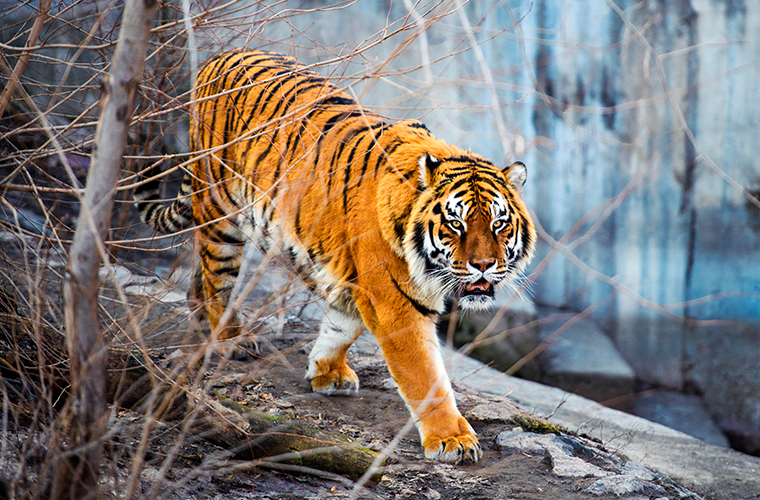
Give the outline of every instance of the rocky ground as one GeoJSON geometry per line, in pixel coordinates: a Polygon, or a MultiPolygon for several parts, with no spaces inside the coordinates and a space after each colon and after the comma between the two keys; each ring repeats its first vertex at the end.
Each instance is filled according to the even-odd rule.
{"type": "MultiPolygon", "coordinates": [[[[140,490],[147,492],[158,486],[165,498],[231,498],[290,499],[314,498],[439,499],[579,499],[583,498],[690,499],[701,498],[662,475],[648,470],[604,449],[600,444],[589,439],[560,432],[554,426],[524,413],[508,398],[479,392],[461,383],[455,384],[459,406],[478,433],[484,452],[482,460],[476,464],[453,466],[425,460],[422,455],[417,434],[413,428],[400,436],[398,432],[408,424],[409,413],[397,393],[393,382],[375,343],[363,336],[349,354],[349,361],[360,378],[363,387],[357,397],[340,396],[326,397],[312,393],[303,376],[308,348],[314,333],[309,326],[291,317],[285,327],[260,332],[258,342],[261,353],[248,360],[223,361],[213,366],[214,381],[207,385],[210,392],[221,394],[247,406],[272,415],[287,414],[320,429],[339,432],[352,438],[361,446],[385,453],[389,456],[379,483],[371,487],[358,488],[348,480],[338,481],[307,475],[262,468],[242,472],[217,474],[218,467],[230,465],[219,461],[222,451],[206,444],[187,444],[182,446],[164,479],[157,482],[159,459],[154,467],[149,461],[141,475],[140,490]]],[[[175,443],[170,432],[156,437],[154,457],[164,456],[175,443]]],[[[126,412],[119,419],[133,419],[135,430],[140,428],[141,415],[126,412]]]]}

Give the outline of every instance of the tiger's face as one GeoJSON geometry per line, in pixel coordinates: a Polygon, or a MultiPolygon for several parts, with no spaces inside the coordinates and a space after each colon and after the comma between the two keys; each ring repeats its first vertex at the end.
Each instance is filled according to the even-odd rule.
{"type": "Polygon", "coordinates": [[[426,154],[420,161],[420,184],[424,190],[416,207],[403,248],[415,283],[436,298],[458,297],[461,309],[482,310],[490,308],[497,288],[516,290],[523,272],[532,256],[536,237],[531,219],[519,196],[526,177],[526,167],[518,161],[503,171],[479,157],[466,156],[440,159],[426,154]]]}

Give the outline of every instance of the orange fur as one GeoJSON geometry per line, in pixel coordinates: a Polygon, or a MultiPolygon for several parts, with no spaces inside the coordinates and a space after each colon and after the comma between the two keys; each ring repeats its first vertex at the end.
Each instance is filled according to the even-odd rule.
{"type": "Polygon", "coordinates": [[[277,244],[308,282],[324,296],[329,310],[309,359],[307,375],[315,392],[358,391],[358,377],[346,363],[346,351],[366,325],[377,339],[400,392],[417,421],[425,456],[450,462],[477,461],[481,451],[475,433],[457,409],[442,359],[434,324],[448,296],[459,295],[464,308],[485,309],[498,285],[513,286],[532,255],[535,239],[534,227],[519,196],[526,169],[520,162],[502,171],[481,157],[438,140],[419,121],[388,122],[361,107],[344,92],[291,58],[264,52],[234,52],[211,61],[200,71],[191,125],[191,148],[198,154],[182,196],[169,210],[143,200],[141,212],[146,220],[163,229],[187,225],[190,220],[171,219],[179,206],[192,206],[192,222],[197,223],[202,265],[191,293],[205,304],[212,329],[224,327],[222,337],[237,336],[240,327],[234,317],[225,325],[219,325],[241,262],[243,244],[251,239],[264,249],[277,244]]]}

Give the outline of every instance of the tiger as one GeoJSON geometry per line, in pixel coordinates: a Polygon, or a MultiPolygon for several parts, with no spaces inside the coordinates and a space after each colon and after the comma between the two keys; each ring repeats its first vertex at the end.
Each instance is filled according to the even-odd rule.
{"type": "Polygon", "coordinates": [[[240,335],[241,323],[233,314],[223,317],[241,267],[244,246],[249,240],[266,252],[275,245],[325,301],[325,316],[309,355],[305,377],[315,392],[323,394],[358,394],[359,378],[346,362],[347,350],[366,327],[376,337],[388,368],[415,422],[425,458],[449,463],[476,462],[483,455],[476,433],[457,407],[436,332],[436,322],[450,298],[457,298],[460,310],[485,310],[492,306],[496,289],[517,287],[533,255],[536,239],[534,225],[521,196],[528,170],[521,161],[500,169],[483,157],[436,139],[422,122],[415,120],[392,121],[360,106],[347,92],[292,57],[271,52],[238,50],[214,57],[199,70],[190,111],[190,149],[193,156],[176,199],[165,206],[158,196],[158,179],[144,184],[135,195],[141,219],[160,232],[173,233],[194,225],[200,262],[187,295],[203,305],[211,328],[222,340],[240,335]]]}

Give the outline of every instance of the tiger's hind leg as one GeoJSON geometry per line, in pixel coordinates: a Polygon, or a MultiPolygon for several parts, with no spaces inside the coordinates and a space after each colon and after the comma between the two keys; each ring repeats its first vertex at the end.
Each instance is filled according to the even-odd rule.
{"type": "Polygon", "coordinates": [[[305,378],[311,381],[312,388],[316,392],[327,395],[337,393],[357,393],[359,389],[359,381],[355,372],[346,363],[346,354],[349,348],[364,329],[364,325],[361,319],[352,317],[328,305],[325,318],[321,323],[319,335],[309,355],[309,363],[305,378]]]}
{"type": "Polygon", "coordinates": [[[228,221],[219,221],[214,224],[203,227],[199,232],[200,261],[200,280],[197,275],[193,285],[194,295],[205,303],[205,313],[208,319],[212,335],[218,335],[217,339],[229,339],[239,336],[241,332],[241,327],[237,316],[234,312],[225,318],[225,312],[228,306],[232,292],[238,277],[242,260],[244,245],[244,235],[239,229],[228,221]]]}
{"type": "Polygon", "coordinates": [[[203,323],[206,318],[205,296],[203,286],[203,266],[199,263],[195,269],[192,280],[187,292],[187,300],[191,315],[191,331],[197,333],[201,331],[203,323]]]}

